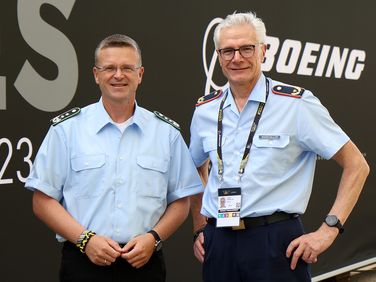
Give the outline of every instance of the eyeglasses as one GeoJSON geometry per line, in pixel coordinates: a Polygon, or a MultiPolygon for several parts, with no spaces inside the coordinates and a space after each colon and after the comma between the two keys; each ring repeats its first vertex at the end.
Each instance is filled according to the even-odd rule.
{"type": "Polygon", "coordinates": [[[110,75],[114,75],[117,71],[119,68],[121,73],[122,74],[130,74],[136,72],[136,70],[140,69],[142,66],[137,66],[126,65],[118,67],[118,66],[113,65],[110,65],[106,66],[102,66],[104,67],[96,66],[94,67],[99,70],[99,71],[110,75]]]}
{"type": "Polygon", "coordinates": [[[263,44],[261,43],[257,43],[254,45],[249,45],[241,46],[240,48],[236,49],[232,48],[228,48],[218,49],[218,52],[222,59],[226,60],[228,61],[233,59],[236,51],[239,51],[240,55],[245,58],[249,58],[253,56],[255,51],[255,48],[257,44],[263,44]]]}

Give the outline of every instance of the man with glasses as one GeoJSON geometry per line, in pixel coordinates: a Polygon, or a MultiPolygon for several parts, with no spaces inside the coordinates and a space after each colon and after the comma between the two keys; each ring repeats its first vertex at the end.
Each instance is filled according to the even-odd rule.
{"type": "Polygon", "coordinates": [[[99,101],[82,109],[75,108],[52,119],[53,123],[38,152],[30,175],[25,186],[34,191],[33,200],[33,209],[36,215],[56,233],[58,241],[63,242],[60,281],[165,281],[166,274],[161,245],[180,225],[186,218],[189,212],[189,201],[188,196],[202,192],[202,184],[185,143],[178,129],[178,124],[157,112],[152,113],[137,105],[135,98],[137,89],[142,80],[144,69],[142,65],[140,48],[134,40],[124,35],[115,34],[104,39],[98,46],[95,52],[94,78],[101,91],[101,97],[99,101]]]}
{"type": "Polygon", "coordinates": [[[267,49],[265,24],[253,12],[230,14],[215,28],[214,41],[223,75],[228,79],[229,87],[221,91],[214,92],[199,99],[192,119],[190,152],[206,187],[203,195],[191,196],[191,209],[194,227],[194,253],[198,260],[203,263],[203,277],[205,282],[276,281],[311,281],[309,264],[316,262],[319,255],[331,245],[339,233],[343,232],[342,224],[346,221],[357,200],[370,169],[361,153],[349,138],[331,118],[327,111],[310,91],[275,81],[265,76],[260,69],[267,49]],[[317,155],[336,161],[343,169],[336,200],[318,230],[304,235],[299,215],[304,213],[310,197],[317,155]],[[208,162],[212,165],[208,176],[208,162]]]}

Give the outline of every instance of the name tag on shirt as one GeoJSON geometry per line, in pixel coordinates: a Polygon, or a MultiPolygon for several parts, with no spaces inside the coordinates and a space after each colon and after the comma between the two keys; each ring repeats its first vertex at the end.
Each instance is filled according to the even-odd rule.
{"type": "Polygon", "coordinates": [[[278,140],[282,137],[279,135],[259,135],[259,139],[262,140],[268,140],[272,141],[274,140],[278,140]]]}
{"type": "Polygon", "coordinates": [[[239,226],[240,222],[240,218],[241,196],[241,189],[239,186],[234,188],[222,188],[218,189],[218,210],[217,223],[217,227],[230,227],[239,226]]]}

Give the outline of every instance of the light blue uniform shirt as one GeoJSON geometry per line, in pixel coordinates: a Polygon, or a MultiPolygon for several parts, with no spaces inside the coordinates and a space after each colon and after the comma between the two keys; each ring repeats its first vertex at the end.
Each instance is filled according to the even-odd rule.
{"type": "Polygon", "coordinates": [[[311,192],[317,155],[329,159],[350,139],[334,121],[333,121],[325,107],[320,102],[310,91],[306,90],[301,98],[286,97],[272,93],[272,87],[282,83],[269,79],[270,85],[269,96],[253,140],[248,162],[245,168],[245,173],[239,183],[237,179],[240,164],[251,127],[259,102],[265,102],[266,94],[266,77],[262,75],[253,89],[246,105],[240,114],[229,88],[225,90],[229,92],[223,108],[223,129],[222,150],[224,165],[223,183],[219,183],[218,176],[217,153],[217,123],[219,106],[224,95],[214,100],[197,107],[192,118],[191,131],[190,152],[197,167],[201,166],[206,159],[210,158],[212,166],[207,185],[204,193],[201,214],[210,217],[217,217],[218,209],[218,188],[225,187],[241,187],[242,200],[240,217],[251,217],[271,214],[276,211],[283,211],[291,213],[303,213],[306,209],[311,192]]]}
{"type": "MultiPolygon", "coordinates": [[[[154,227],[165,211],[166,206],[177,199],[202,192],[202,184],[185,143],[179,131],[150,112],[136,105],[132,123],[125,130],[123,135],[115,125],[100,102],[84,107],[78,115],[51,127],[38,152],[30,175],[25,186],[32,190],[36,189],[61,202],[67,211],[84,227],[101,235],[107,236],[120,243],[125,243],[135,236],[146,232],[154,227]]],[[[59,242],[65,239],[57,235],[59,242]]]]}

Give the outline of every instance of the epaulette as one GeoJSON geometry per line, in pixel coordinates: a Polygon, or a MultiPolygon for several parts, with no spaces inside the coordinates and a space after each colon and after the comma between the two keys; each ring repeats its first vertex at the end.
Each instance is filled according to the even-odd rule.
{"type": "Polygon", "coordinates": [[[274,94],[286,96],[296,98],[301,98],[305,90],[305,89],[300,87],[287,85],[277,85],[272,88],[272,91],[274,94]]]}
{"type": "Polygon", "coordinates": [[[171,125],[177,129],[180,130],[180,125],[178,123],[171,119],[161,113],[157,111],[154,111],[154,113],[156,116],[157,117],[163,121],[171,125]]]}
{"type": "Polygon", "coordinates": [[[54,127],[55,126],[60,123],[70,118],[79,114],[81,110],[79,107],[76,107],[69,110],[57,116],[50,120],[50,121],[54,127]]]}
{"type": "Polygon", "coordinates": [[[200,106],[201,105],[209,102],[218,98],[222,95],[222,91],[221,90],[217,90],[201,97],[197,100],[196,107],[200,106]]]}

